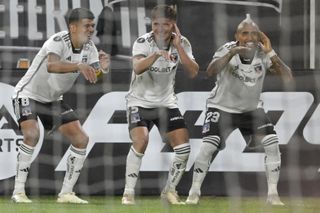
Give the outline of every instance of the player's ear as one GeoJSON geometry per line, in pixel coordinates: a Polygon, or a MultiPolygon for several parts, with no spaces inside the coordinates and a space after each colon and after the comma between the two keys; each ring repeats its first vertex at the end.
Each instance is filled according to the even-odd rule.
{"type": "Polygon", "coordinates": [[[76,28],[76,25],[72,23],[73,24],[69,24],[69,31],[71,32],[75,32],[76,28]]]}
{"type": "Polygon", "coordinates": [[[238,38],[238,34],[237,31],[234,35],[236,41],[240,40],[238,38]]]}

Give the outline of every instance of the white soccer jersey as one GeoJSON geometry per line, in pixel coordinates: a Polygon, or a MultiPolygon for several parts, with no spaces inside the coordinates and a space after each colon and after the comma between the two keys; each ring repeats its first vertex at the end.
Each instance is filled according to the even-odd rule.
{"type": "MultiPolygon", "coordinates": [[[[166,107],[171,108],[177,108],[177,98],[174,92],[175,77],[178,64],[180,60],[178,53],[175,47],[171,44],[168,51],[175,57],[175,61],[167,60],[161,56],[153,63],[151,67],[143,73],[138,76],[133,70],[130,87],[128,95],[126,97],[127,103],[127,107],[138,106],[146,108],[166,107]]],[[[133,56],[142,55],[146,56],[146,57],[159,50],[157,45],[154,40],[153,33],[151,32],[142,36],[136,40],[133,46],[132,54],[133,56]]],[[[188,40],[184,36],[181,39],[183,49],[191,59],[194,59],[191,46],[188,40]]]]}
{"type": "MultiPolygon", "coordinates": [[[[272,64],[270,58],[260,51],[257,51],[251,63],[252,64],[243,64],[240,59],[239,55],[237,54],[231,59],[224,69],[220,71],[217,75],[216,85],[211,92],[209,97],[207,100],[207,107],[217,108],[232,113],[240,113],[255,110],[258,105],[266,72],[272,64]]],[[[213,60],[217,60],[229,52],[230,49],[236,45],[236,42],[229,42],[222,46],[213,56],[213,60]]]]}
{"type": "Polygon", "coordinates": [[[49,53],[53,53],[59,55],[62,61],[67,61],[77,63],[81,62],[84,63],[91,64],[99,62],[98,52],[92,41],[90,41],[83,46],[82,50],[74,50],[72,46],[69,33],[66,31],[62,31],[50,37],[44,44],[34,59],[30,67],[26,73],[18,83],[15,88],[15,93],[14,97],[28,97],[37,101],[45,103],[55,101],[61,99],[63,94],[71,88],[79,74],[76,70],[74,73],[49,73],[47,70],[47,57],[49,53]]]}

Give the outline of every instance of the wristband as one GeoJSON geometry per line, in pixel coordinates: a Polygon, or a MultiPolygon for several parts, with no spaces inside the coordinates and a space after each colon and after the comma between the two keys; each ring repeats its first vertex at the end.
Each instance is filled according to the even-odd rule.
{"type": "Polygon", "coordinates": [[[105,69],[103,69],[101,68],[103,74],[105,74],[109,73],[110,69],[110,67],[109,67],[105,69]]]}
{"type": "Polygon", "coordinates": [[[277,55],[275,51],[272,49],[271,51],[266,54],[270,59],[274,56],[276,56],[277,55]]]}

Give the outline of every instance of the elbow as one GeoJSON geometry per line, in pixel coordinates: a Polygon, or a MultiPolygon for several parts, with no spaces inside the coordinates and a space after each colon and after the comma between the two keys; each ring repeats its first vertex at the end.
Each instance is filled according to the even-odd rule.
{"type": "Polygon", "coordinates": [[[215,73],[213,69],[207,69],[206,72],[208,77],[212,77],[214,74],[215,73]]]}
{"type": "Polygon", "coordinates": [[[47,66],[47,72],[50,73],[54,73],[55,72],[53,67],[55,67],[51,64],[53,63],[48,63],[47,66]]]}
{"type": "Polygon", "coordinates": [[[189,74],[189,78],[192,79],[196,77],[198,75],[199,71],[199,66],[198,65],[193,69],[191,70],[189,74]]]}
{"type": "Polygon", "coordinates": [[[141,68],[140,70],[139,66],[133,65],[133,70],[136,75],[138,75],[142,73],[141,68]]]}

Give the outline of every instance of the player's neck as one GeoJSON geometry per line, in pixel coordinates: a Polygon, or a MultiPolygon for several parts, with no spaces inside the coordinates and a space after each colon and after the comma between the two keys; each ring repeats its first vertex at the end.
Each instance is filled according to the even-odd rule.
{"type": "Polygon", "coordinates": [[[70,35],[71,47],[72,45],[72,50],[74,53],[78,53],[81,52],[83,45],[82,43],[75,39],[70,35]]]}
{"type": "Polygon", "coordinates": [[[159,49],[164,50],[169,50],[170,46],[170,43],[171,39],[164,40],[160,39],[157,40],[156,38],[155,41],[159,49]]]}
{"type": "Polygon", "coordinates": [[[76,49],[81,49],[83,45],[83,44],[80,43],[76,41],[73,41],[71,38],[71,43],[73,48],[76,49]]]}

